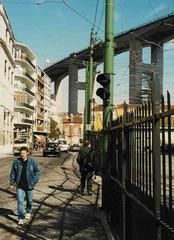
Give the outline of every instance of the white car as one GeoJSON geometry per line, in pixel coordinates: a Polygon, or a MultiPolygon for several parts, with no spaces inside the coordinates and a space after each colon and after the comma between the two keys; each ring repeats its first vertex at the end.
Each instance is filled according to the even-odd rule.
{"type": "Polygon", "coordinates": [[[65,139],[61,138],[63,139],[59,139],[55,142],[59,142],[58,143],[62,152],[68,152],[69,150],[69,146],[66,140],[67,139],[65,139]]]}

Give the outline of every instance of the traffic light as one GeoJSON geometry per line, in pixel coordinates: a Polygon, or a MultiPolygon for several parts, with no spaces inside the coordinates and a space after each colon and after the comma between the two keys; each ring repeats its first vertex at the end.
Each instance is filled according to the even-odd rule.
{"type": "Polygon", "coordinates": [[[110,90],[109,88],[110,84],[110,78],[109,74],[105,74],[107,73],[103,74],[100,74],[98,75],[96,81],[97,79],[97,82],[101,84],[104,87],[102,88],[97,89],[96,93],[98,97],[99,96],[103,101],[104,105],[108,105],[109,104],[110,90]]]}

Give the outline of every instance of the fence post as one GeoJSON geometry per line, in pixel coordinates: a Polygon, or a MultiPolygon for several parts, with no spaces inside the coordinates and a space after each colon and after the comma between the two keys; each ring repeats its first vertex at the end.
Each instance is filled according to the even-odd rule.
{"type": "Polygon", "coordinates": [[[127,118],[127,105],[124,101],[124,110],[123,117],[122,134],[122,184],[123,188],[122,193],[122,206],[123,222],[123,238],[121,239],[126,240],[126,198],[125,191],[126,185],[125,187],[126,173],[126,150],[127,146],[126,145],[127,141],[126,136],[127,138],[126,133],[125,125],[127,118]]]}
{"type": "Polygon", "coordinates": [[[161,172],[160,153],[160,121],[159,117],[157,120],[157,116],[160,112],[160,88],[159,81],[158,81],[156,73],[153,73],[152,76],[152,115],[153,119],[152,132],[152,136],[153,164],[153,185],[154,189],[153,190],[155,213],[157,222],[156,229],[157,230],[156,234],[156,238],[157,240],[161,240],[161,227],[159,223],[160,218],[161,216],[160,211],[160,207],[161,187],[161,172]]]}

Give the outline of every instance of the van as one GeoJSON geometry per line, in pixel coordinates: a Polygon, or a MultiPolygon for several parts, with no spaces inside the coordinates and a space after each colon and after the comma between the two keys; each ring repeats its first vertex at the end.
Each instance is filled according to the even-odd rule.
{"type": "Polygon", "coordinates": [[[68,152],[69,150],[69,146],[66,139],[62,138],[61,138],[56,141],[59,145],[62,152],[65,151],[63,152],[68,152]]]}
{"type": "Polygon", "coordinates": [[[15,139],[13,145],[13,154],[15,155],[19,155],[20,153],[21,146],[22,147],[27,147],[29,151],[29,154],[32,154],[32,143],[28,140],[30,139],[15,139]]]}

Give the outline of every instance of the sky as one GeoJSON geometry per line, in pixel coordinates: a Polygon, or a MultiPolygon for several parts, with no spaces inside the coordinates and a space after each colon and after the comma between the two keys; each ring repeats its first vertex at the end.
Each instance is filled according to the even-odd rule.
{"type": "MultiPolygon", "coordinates": [[[[38,64],[43,68],[56,62],[68,56],[73,52],[79,51],[89,46],[89,38],[91,29],[94,25],[95,21],[95,29],[97,40],[104,40],[104,8],[105,0],[25,0],[6,0],[1,1],[4,5],[8,15],[16,40],[17,41],[28,45],[36,55],[38,64]]],[[[174,0],[115,0],[115,11],[114,34],[118,34],[129,29],[166,15],[174,11],[174,0]]],[[[114,103],[118,104],[124,101],[124,99],[128,99],[128,53],[125,53],[115,57],[114,99],[114,103]]],[[[165,45],[165,52],[164,83],[164,90],[173,87],[174,80],[174,71],[172,67],[174,59],[174,44],[172,40],[171,42],[165,45]]],[[[83,98],[84,100],[83,93],[79,93],[79,99],[82,104],[79,107],[79,112],[83,111],[83,98]]],[[[150,57],[148,49],[145,50],[143,55],[144,61],[149,61],[150,57]]],[[[68,79],[62,82],[62,92],[65,93],[67,89],[68,79]]],[[[79,72],[79,81],[84,81],[85,77],[84,71],[79,72]]],[[[98,69],[102,71],[102,65],[98,69]]],[[[67,106],[63,109],[67,111],[67,106]]],[[[101,103],[98,99],[97,103],[101,103]]]]}

